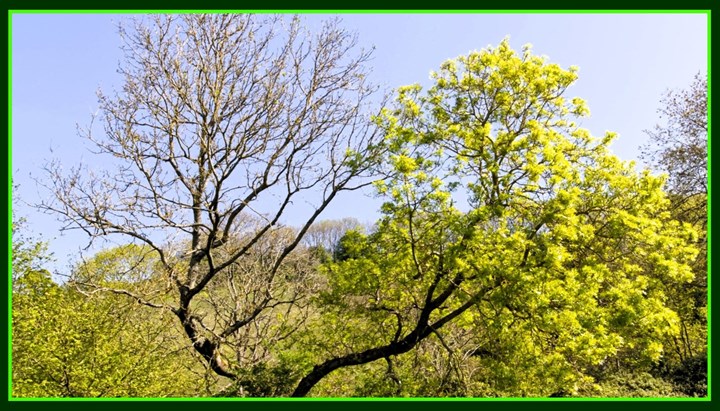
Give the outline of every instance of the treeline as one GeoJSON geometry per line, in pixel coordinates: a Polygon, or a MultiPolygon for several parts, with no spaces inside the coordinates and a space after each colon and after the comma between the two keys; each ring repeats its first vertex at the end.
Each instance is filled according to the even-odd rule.
{"type": "Polygon", "coordinates": [[[48,257],[42,243],[23,237],[22,220],[13,226],[12,388],[14,396],[296,396],[657,397],[707,395],[707,84],[700,76],[689,90],[668,92],[661,111],[668,122],[657,126],[645,155],[663,176],[617,159],[608,148],[615,135],[595,137],[576,123],[589,112],[582,98],[565,96],[578,74],[532,54],[529,46],[517,54],[507,42],[442,63],[427,91],[417,84],[397,89],[394,100],[378,108],[366,70],[370,54],[356,48],[356,38],[331,20],[315,35],[307,34],[299,20],[273,16],[191,15],[151,17],[121,29],[127,48],[122,93],[99,96],[105,135],[85,135],[119,168],[87,178],[82,166],[65,173],[56,163],[47,166],[53,200],[36,205],[96,239],[122,235],[128,244],[104,250],[76,266],[61,285],[43,267],[48,257]],[[321,221],[320,216],[338,194],[372,185],[383,202],[381,219],[366,225],[352,219],[321,221]],[[311,211],[292,228],[280,223],[298,201],[311,202],[311,211]]]}

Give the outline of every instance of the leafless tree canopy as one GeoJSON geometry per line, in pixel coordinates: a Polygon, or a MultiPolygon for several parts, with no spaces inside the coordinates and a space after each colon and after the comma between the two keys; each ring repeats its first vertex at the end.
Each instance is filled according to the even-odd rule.
{"type": "Polygon", "coordinates": [[[68,228],[80,228],[94,238],[120,233],[153,248],[175,296],[172,303],[135,296],[146,305],[169,308],[177,315],[193,345],[217,374],[234,378],[231,368],[218,358],[221,344],[270,309],[297,301],[297,294],[276,295],[278,274],[313,222],[339,192],[366,186],[378,145],[369,117],[375,88],[368,83],[365,65],[371,53],[358,49],[356,37],[338,27],[337,21],[326,22],[316,35],[305,31],[299,19],[274,16],[185,14],[153,16],[120,27],[125,57],[118,70],[125,79],[122,89],[110,94],[99,92],[100,115],[96,118],[104,127],[104,134],[92,133],[92,126],[81,133],[95,144],[97,152],[119,166],[113,170],[96,171],[81,166],[64,173],[56,162],[47,166],[54,199],[39,206],[62,216],[68,228]],[[278,232],[282,217],[295,203],[314,202],[297,230],[278,232]],[[253,259],[252,268],[263,273],[254,277],[251,290],[232,289],[242,259],[253,259]],[[259,249],[281,233],[283,240],[260,260],[259,249]],[[212,295],[214,278],[230,282],[223,296],[212,295]],[[212,325],[200,313],[209,307],[215,309],[212,325]],[[202,298],[211,303],[198,304],[202,298]]]}
{"type": "Polygon", "coordinates": [[[303,243],[312,248],[321,248],[331,252],[335,250],[344,234],[351,230],[357,230],[363,232],[368,231],[366,225],[364,225],[358,220],[352,217],[346,217],[339,220],[324,220],[318,221],[310,227],[303,239],[303,243]]]}
{"type": "Polygon", "coordinates": [[[645,131],[651,139],[650,143],[643,148],[643,157],[656,165],[662,171],[668,173],[670,190],[674,193],[683,196],[691,196],[697,194],[707,195],[707,184],[708,94],[707,76],[698,74],[688,89],[667,91],[661,101],[661,107],[658,111],[663,122],[651,130],[645,131]]]}

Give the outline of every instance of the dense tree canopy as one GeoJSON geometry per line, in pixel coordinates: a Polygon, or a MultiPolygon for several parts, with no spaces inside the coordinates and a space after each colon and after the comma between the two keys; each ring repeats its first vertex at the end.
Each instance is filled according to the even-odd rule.
{"type": "Polygon", "coordinates": [[[324,362],[301,382],[295,395],[306,395],[307,389],[333,370],[405,353],[433,334],[440,341],[448,323],[472,330],[467,345],[477,352],[485,352],[487,370],[498,373],[496,381],[513,380],[512,392],[527,395],[547,395],[557,392],[575,393],[591,369],[631,349],[639,361],[657,361],[663,354],[662,337],[678,331],[677,315],[666,307],[662,284],[689,282],[693,276],[688,264],[697,252],[688,242],[697,235],[690,226],[672,220],[662,188],[663,178],[636,172],[634,164],[621,162],[607,150],[613,134],[597,140],[573,121],[588,112],[582,100],[563,97],[566,90],[576,79],[575,69],[564,70],[525,50],[519,57],[504,41],[499,46],[446,62],[433,77],[435,84],[424,94],[418,85],[400,88],[395,108],[386,109],[378,120],[385,131],[389,154],[386,160],[395,177],[378,183],[379,192],[387,198],[376,233],[356,239],[346,260],[326,266],[331,288],[324,317],[340,325],[333,332],[351,345],[336,345],[333,358],[324,362]]]}
{"type": "MultiPolygon", "coordinates": [[[[86,292],[71,281],[61,286],[52,281],[49,271],[24,268],[20,261],[13,260],[13,271],[17,278],[14,283],[12,320],[13,330],[13,396],[49,397],[159,397],[189,395],[203,391],[203,370],[195,362],[176,332],[166,313],[139,307],[137,303],[122,296],[111,294],[94,294],[86,292]]],[[[104,282],[116,281],[117,272],[134,272],[142,253],[134,245],[101,252],[91,260],[76,268],[78,278],[90,273],[94,277],[108,277],[104,282]]],[[[41,262],[41,254],[36,254],[31,259],[37,263],[41,262]]]]}

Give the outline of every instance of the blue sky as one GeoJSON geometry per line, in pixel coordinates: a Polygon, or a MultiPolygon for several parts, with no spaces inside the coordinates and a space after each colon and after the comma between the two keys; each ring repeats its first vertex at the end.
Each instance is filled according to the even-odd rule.
{"type": "MultiPolygon", "coordinates": [[[[579,79],[567,95],[582,97],[588,102],[592,115],[581,124],[597,136],[609,129],[620,134],[612,149],[622,159],[638,159],[639,146],[647,142],[643,130],[651,128],[658,120],[656,110],[664,90],[689,86],[696,72],[707,73],[707,17],[703,14],[419,14],[349,14],[342,16],[345,28],[357,31],[362,45],[376,47],[371,64],[375,81],[389,88],[412,83],[429,84],[428,75],[445,60],[498,43],[509,36],[511,46],[517,50],[527,43],[532,43],[534,53],[548,56],[550,61],[565,67],[572,65],[580,66],[579,79]]],[[[14,182],[21,184],[17,194],[24,202],[33,203],[47,194],[37,187],[32,177],[43,177],[42,166],[47,160],[58,158],[69,168],[82,160],[94,167],[101,167],[76,132],[76,124],[86,126],[97,107],[95,92],[99,87],[107,91],[122,86],[115,71],[121,58],[116,23],[126,17],[121,15],[65,14],[15,14],[12,18],[12,167],[14,182]]],[[[63,270],[87,239],[80,233],[59,234],[60,225],[54,217],[41,214],[21,204],[15,212],[29,219],[29,230],[48,242],[57,259],[56,270],[63,270]]],[[[326,219],[353,216],[369,223],[377,218],[379,201],[356,193],[339,198],[323,215],[326,219]]],[[[309,14],[307,21],[311,27],[326,16],[309,14]]]]}

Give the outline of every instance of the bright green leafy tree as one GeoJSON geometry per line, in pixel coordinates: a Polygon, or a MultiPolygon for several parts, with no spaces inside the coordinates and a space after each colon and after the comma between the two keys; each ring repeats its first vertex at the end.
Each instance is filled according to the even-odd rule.
{"type": "MultiPolygon", "coordinates": [[[[186,365],[191,360],[190,348],[176,341],[181,335],[171,324],[173,319],[121,296],[93,292],[70,282],[60,285],[54,282],[47,270],[32,268],[30,261],[40,258],[40,254],[20,252],[13,254],[14,277],[12,323],[13,397],[138,397],[192,396],[201,390],[202,379],[195,375],[197,371],[186,365]]],[[[136,245],[102,251],[94,258],[78,267],[76,276],[82,277],[91,272],[95,278],[105,277],[105,281],[118,282],[117,273],[137,273],[143,253],[136,245]]]]}
{"type": "Polygon", "coordinates": [[[501,45],[444,62],[426,93],[417,85],[399,88],[394,108],[385,109],[378,121],[386,132],[387,162],[394,176],[378,185],[378,192],[387,199],[375,233],[345,237],[343,260],[325,266],[330,286],[322,301],[324,326],[337,341],[318,347],[324,358],[300,383],[293,395],[305,395],[319,382],[338,369],[386,360],[388,379],[400,379],[392,373],[392,361],[428,342],[444,343],[449,333],[465,330],[465,356],[470,356],[499,395],[572,395],[591,387],[598,369],[620,356],[630,364],[648,364],[662,359],[665,348],[660,341],[678,333],[678,315],[668,307],[663,284],[686,283],[694,277],[688,264],[698,252],[690,243],[698,237],[691,226],[673,220],[663,188],[664,179],[635,169],[634,164],[618,160],[608,149],[613,133],[597,139],[575,122],[589,112],[582,99],[566,97],[566,91],[577,79],[577,68],[564,69],[532,54],[528,46],[519,56],[504,40],[501,45]]]}

